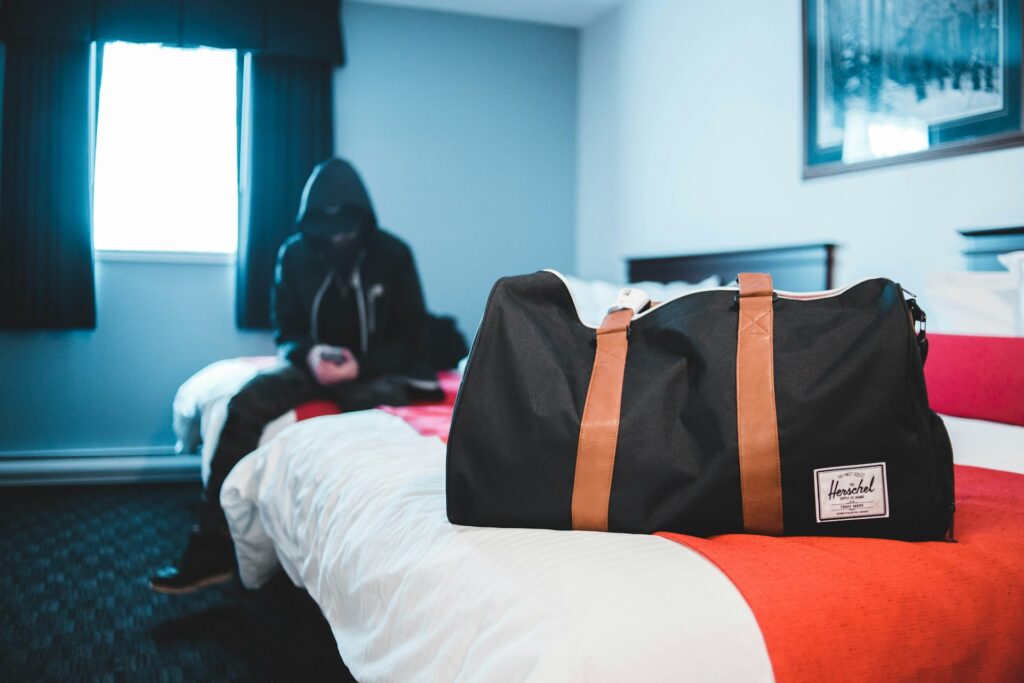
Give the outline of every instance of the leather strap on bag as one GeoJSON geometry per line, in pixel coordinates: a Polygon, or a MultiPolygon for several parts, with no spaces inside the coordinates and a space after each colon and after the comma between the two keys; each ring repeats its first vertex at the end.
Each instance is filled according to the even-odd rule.
{"type": "Polygon", "coordinates": [[[738,276],[739,286],[739,315],[736,369],[737,415],[739,463],[744,530],[750,534],[783,535],[783,521],[780,460],[774,382],[773,341],[773,286],[770,274],[742,273],[738,276]]]}
{"type": "Polygon", "coordinates": [[[572,501],[572,529],[607,531],[610,495],[617,443],[624,372],[628,348],[627,334],[634,311],[628,307],[609,312],[597,331],[597,347],[580,429],[572,501]]]}

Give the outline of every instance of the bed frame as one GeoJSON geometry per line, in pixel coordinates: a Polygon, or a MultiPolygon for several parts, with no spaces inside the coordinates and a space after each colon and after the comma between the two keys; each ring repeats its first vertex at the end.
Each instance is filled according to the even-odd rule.
{"type": "Polygon", "coordinates": [[[665,257],[627,259],[629,282],[647,281],[668,282],[675,281],[698,282],[711,276],[718,276],[723,283],[733,282],[738,272],[766,272],[771,274],[775,285],[778,289],[794,291],[811,291],[830,289],[833,285],[835,244],[829,243],[813,244],[665,257]]]}
{"type": "MultiPolygon", "coordinates": [[[[813,244],[665,257],[642,257],[627,259],[628,277],[630,282],[647,281],[667,282],[676,281],[697,282],[711,276],[717,276],[725,283],[731,282],[738,272],[754,271],[771,273],[777,288],[794,291],[829,289],[834,285],[834,262],[837,245],[830,243],[813,244]]],[[[997,255],[1011,251],[1024,250],[1024,226],[960,230],[968,245],[963,252],[969,271],[996,271],[1004,269],[997,259],[997,255]]]]}
{"type": "Polygon", "coordinates": [[[968,271],[995,271],[1004,270],[1003,266],[997,261],[997,255],[1008,252],[1024,250],[1024,226],[1012,227],[960,230],[960,234],[967,240],[967,247],[963,252],[967,262],[968,271]]]}

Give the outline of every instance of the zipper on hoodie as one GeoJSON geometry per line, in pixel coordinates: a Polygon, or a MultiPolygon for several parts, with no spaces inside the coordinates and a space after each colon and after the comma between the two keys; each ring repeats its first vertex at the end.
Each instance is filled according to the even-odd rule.
{"type": "Polygon", "coordinates": [[[353,268],[351,282],[354,289],[360,325],[361,354],[364,355],[368,352],[368,333],[367,304],[361,278],[360,269],[364,258],[365,252],[361,252],[353,268]]]}
{"type": "Polygon", "coordinates": [[[319,310],[323,296],[327,288],[335,276],[335,272],[332,266],[328,271],[322,283],[315,294],[311,308],[311,338],[314,346],[320,345],[318,329],[319,330],[318,324],[319,310]]]}
{"type": "Polygon", "coordinates": [[[377,301],[384,293],[384,288],[382,283],[375,283],[370,289],[368,293],[368,302],[369,334],[371,336],[376,332],[376,313],[377,301]]]}
{"type": "MultiPolygon", "coordinates": [[[[368,349],[369,336],[368,332],[367,307],[361,281],[360,268],[366,252],[361,252],[353,268],[350,283],[354,290],[360,326],[360,345],[361,353],[365,355],[368,349]]],[[[314,346],[320,344],[319,333],[319,311],[323,297],[330,283],[338,278],[335,270],[332,266],[328,271],[322,283],[315,294],[311,309],[311,338],[314,346]]],[[[376,288],[380,287],[380,293],[384,293],[381,285],[375,285],[371,292],[371,297],[378,293],[376,288]]],[[[339,293],[344,301],[345,294],[343,286],[339,281],[339,293]]],[[[368,324],[373,325],[372,321],[368,324]]]]}

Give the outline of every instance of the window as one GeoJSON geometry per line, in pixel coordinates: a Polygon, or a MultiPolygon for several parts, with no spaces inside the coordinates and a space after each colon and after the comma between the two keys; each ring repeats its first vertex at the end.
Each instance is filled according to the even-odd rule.
{"type": "Polygon", "coordinates": [[[237,181],[236,54],[233,50],[171,48],[158,45],[113,42],[104,46],[100,92],[94,180],[94,247],[98,250],[235,253],[237,246],[238,185],[237,181]]]}

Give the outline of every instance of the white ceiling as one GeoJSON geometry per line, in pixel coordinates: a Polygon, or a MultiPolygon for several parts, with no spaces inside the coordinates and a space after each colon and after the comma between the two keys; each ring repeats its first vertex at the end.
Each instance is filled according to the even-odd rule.
{"type": "Polygon", "coordinates": [[[628,0],[357,0],[362,2],[436,10],[566,26],[583,27],[606,12],[628,0]]]}

